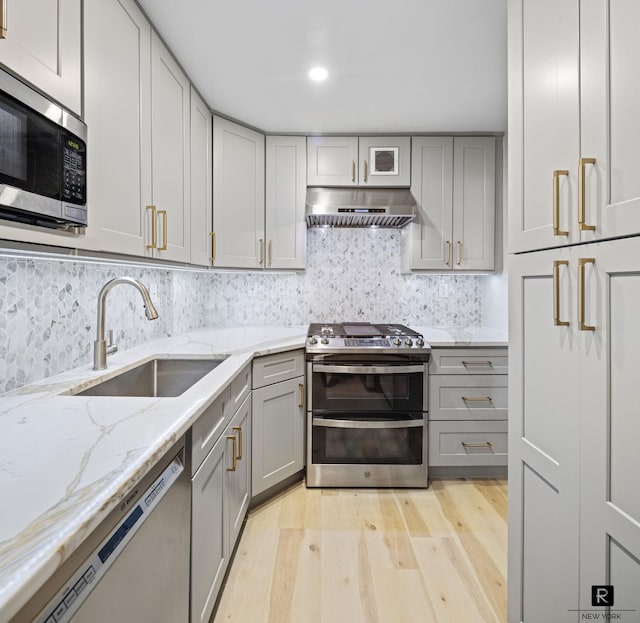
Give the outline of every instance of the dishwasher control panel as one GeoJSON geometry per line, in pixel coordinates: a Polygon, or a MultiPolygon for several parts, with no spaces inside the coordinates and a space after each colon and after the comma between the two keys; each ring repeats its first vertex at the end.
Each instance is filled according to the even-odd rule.
{"type": "Polygon", "coordinates": [[[138,499],[132,510],[127,513],[66,583],[63,587],[47,605],[36,619],[34,623],[67,623],[72,618],[117,557],[182,472],[184,467],[180,457],[176,457],[138,499]]]}

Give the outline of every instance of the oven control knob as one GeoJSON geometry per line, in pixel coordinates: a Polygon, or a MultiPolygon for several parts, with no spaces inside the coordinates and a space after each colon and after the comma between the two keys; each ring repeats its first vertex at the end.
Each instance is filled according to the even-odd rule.
{"type": "Polygon", "coordinates": [[[395,338],[393,341],[393,344],[397,346],[400,346],[401,344],[401,340],[399,338],[395,338]]]}
{"type": "Polygon", "coordinates": [[[418,347],[423,347],[424,345],[425,344],[423,339],[419,337],[416,343],[418,347]]]}
{"type": "Polygon", "coordinates": [[[405,345],[408,346],[412,346],[413,342],[410,338],[407,338],[405,341],[405,345]]]}
{"type": "Polygon", "coordinates": [[[314,336],[310,338],[310,343],[313,345],[317,344],[318,340],[317,341],[317,337],[314,336]]]}
{"type": "Polygon", "coordinates": [[[329,340],[326,336],[321,338],[321,343],[325,345],[329,344],[329,340]]]}

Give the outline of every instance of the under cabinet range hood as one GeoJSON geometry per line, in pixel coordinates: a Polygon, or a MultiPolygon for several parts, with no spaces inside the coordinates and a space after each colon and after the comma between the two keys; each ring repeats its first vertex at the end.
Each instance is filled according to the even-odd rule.
{"type": "Polygon", "coordinates": [[[359,188],[355,189],[311,187],[307,189],[306,202],[306,220],[308,227],[370,227],[401,228],[416,218],[416,202],[409,189],[390,189],[386,188],[368,189],[359,188]]]}

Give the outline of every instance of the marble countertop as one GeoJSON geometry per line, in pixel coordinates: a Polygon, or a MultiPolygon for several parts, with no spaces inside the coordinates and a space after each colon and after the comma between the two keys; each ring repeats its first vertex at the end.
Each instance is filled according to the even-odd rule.
{"type": "MultiPolygon", "coordinates": [[[[91,533],[128,492],[192,425],[198,417],[253,357],[287,350],[304,346],[307,327],[244,326],[207,328],[171,338],[160,339],[109,357],[107,370],[95,371],[88,365],[42,380],[0,397],[0,490],[2,494],[0,517],[0,620],[10,619],[91,533]],[[70,396],[70,390],[77,391],[118,374],[154,357],[212,357],[227,354],[227,359],[181,395],[173,398],[107,397],[70,396]]],[[[506,333],[488,329],[412,327],[423,333],[431,346],[506,346],[506,333]]]]}

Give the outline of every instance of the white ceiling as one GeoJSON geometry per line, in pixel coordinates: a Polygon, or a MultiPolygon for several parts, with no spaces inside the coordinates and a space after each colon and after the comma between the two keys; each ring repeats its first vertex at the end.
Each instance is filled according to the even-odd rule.
{"type": "Polygon", "coordinates": [[[506,131],[506,0],[275,0],[155,0],[138,0],[211,108],[267,132],[347,132],[345,133],[506,131]],[[306,75],[315,64],[327,67],[330,76],[325,83],[312,83],[306,75]]]}

